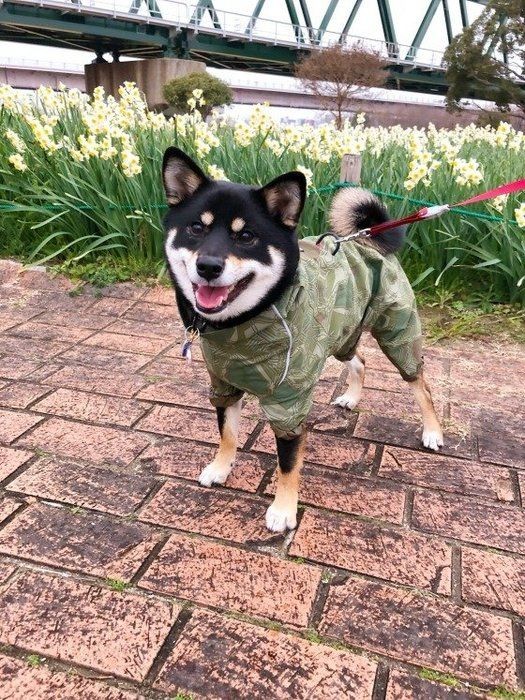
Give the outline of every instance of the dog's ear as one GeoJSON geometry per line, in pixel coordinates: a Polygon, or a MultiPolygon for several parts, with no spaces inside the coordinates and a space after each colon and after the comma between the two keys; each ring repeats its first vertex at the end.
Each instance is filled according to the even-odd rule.
{"type": "Polygon", "coordinates": [[[292,228],[296,226],[305,203],[307,186],[304,174],[298,171],[292,171],[278,177],[257,191],[262,195],[262,197],[270,214],[278,218],[282,224],[292,228]]]}
{"type": "Polygon", "coordinates": [[[167,200],[170,206],[174,206],[178,204],[183,200],[193,195],[199,187],[209,180],[198,165],[187,155],[182,151],[175,147],[169,147],[166,151],[164,155],[162,170],[163,182],[167,200]]]}

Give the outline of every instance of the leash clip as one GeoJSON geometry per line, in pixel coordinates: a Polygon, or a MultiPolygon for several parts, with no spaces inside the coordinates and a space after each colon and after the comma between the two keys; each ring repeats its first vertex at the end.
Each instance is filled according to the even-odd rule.
{"type": "Polygon", "coordinates": [[[333,233],[329,232],[322,235],[316,240],[316,245],[319,246],[326,237],[333,237],[335,245],[332,255],[336,255],[340,248],[341,243],[362,238],[367,238],[371,237],[371,228],[366,228],[348,235],[344,237],[340,237],[333,233]]]}
{"type": "Polygon", "coordinates": [[[200,330],[192,325],[185,328],[185,334],[183,343],[181,349],[181,356],[186,359],[188,363],[192,363],[192,343],[200,337],[200,330]]]}
{"type": "Polygon", "coordinates": [[[338,251],[340,247],[341,243],[364,238],[370,238],[372,234],[370,228],[367,228],[353,233],[341,238],[337,238],[336,245],[334,250],[332,254],[335,255],[338,251]]]}
{"type": "Polygon", "coordinates": [[[438,217],[445,212],[449,211],[450,207],[447,203],[443,205],[436,205],[424,208],[425,209],[420,210],[419,215],[420,219],[430,219],[438,217]]]}

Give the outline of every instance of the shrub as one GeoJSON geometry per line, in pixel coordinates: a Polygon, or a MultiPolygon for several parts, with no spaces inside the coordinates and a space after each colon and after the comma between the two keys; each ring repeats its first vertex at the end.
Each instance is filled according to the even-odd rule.
{"type": "Polygon", "coordinates": [[[205,72],[194,72],[179,78],[175,78],[164,85],[163,90],[163,94],[167,103],[179,112],[184,113],[192,110],[187,101],[192,99],[194,90],[201,90],[203,99],[205,104],[200,107],[201,114],[205,118],[209,115],[214,107],[230,104],[233,96],[230,87],[223,81],[205,72]]]}

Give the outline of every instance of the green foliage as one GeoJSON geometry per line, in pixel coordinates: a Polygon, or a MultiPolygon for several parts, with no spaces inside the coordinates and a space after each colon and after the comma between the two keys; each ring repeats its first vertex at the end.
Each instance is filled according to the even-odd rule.
{"type": "Polygon", "coordinates": [[[53,266],[52,270],[58,273],[65,274],[72,278],[84,281],[95,287],[102,288],[119,282],[123,282],[131,279],[135,281],[150,280],[159,274],[159,265],[154,262],[137,258],[120,259],[108,255],[98,257],[92,262],[77,262],[73,260],[67,260],[59,265],[53,266]]]}
{"type": "Polygon", "coordinates": [[[512,104],[517,105],[525,118],[525,93],[523,68],[525,57],[525,5],[522,0],[488,0],[487,4],[478,18],[451,42],[445,53],[446,77],[450,87],[447,96],[447,106],[453,111],[461,108],[460,102],[461,98],[475,95],[494,102],[502,112],[507,112],[512,104]]]}
{"type": "Polygon", "coordinates": [[[44,660],[39,656],[36,654],[31,654],[26,657],[26,660],[28,664],[28,665],[34,668],[35,668],[42,665],[44,660]]]}
{"type": "Polygon", "coordinates": [[[525,700],[525,691],[515,691],[509,690],[502,686],[500,686],[490,693],[491,696],[497,698],[501,700],[525,700]]]}
{"type": "Polygon", "coordinates": [[[128,588],[129,588],[131,584],[122,580],[113,578],[107,578],[105,581],[106,584],[111,590],[119,592],[124,592],[128,588]]]}
{"type": "Polygon", "coordinates": [[[437,682],[453,687],[457,686],[459,682],[455,677],[449,674],[444,673],[430,669],[424,668],[419,671],[419,676],[423,679],[437,682]]]}
{"type": "Polygon", "coordinates": [[[454,295],[447,294],[440,302],[435,302],[435,295],[421,294],[419,301],[422,306],[422,314],[425,336],[428,342],[436,342],[447,339],[484,337],[497,335],[516,342],[525,343],[525,310],[520,306],[515,306],[492,304],[484,300],[475,294],[465,301],[454,299],[454,295]]]}
{"type": "Polygon", "coordinates": [[[205,103],[201,108],[201,112],[205,118],[214,107],[231,104],[233,96],[230,87],[223,81],[205,72],[195,72],[172,80],[165,84],[163,88],[163,96],[167,103],[178,111],[182,113],[191,111],[188,101],[192,99],[194,90],[201,90],[205,103]]]}

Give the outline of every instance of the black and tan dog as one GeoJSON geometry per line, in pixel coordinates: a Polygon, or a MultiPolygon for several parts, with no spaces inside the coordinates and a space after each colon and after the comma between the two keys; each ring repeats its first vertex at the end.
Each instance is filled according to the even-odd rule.
{"type": "MultiPolygon", "coordinates": [[[[405,230],[395,229],[364,243],[342,243],[338,252],[328,238],[320,245],[308,238],[298,241],[295,231],[306,197],[306,180],[300,172],[285,173],[262,188],[209,179],[184,152],[170,147],[164,157],[163,178],[169,209],[165,221],[166,233],[165,250],[181,316],[190,337],[200,334],[202,350],[211,381],[211,401],[216,408],[221,438],[217,456],[200,474],[200,484],[225,483],[235,461],[242,397],[245,391],[258,397],[262,409],[277,437],[278,479],[275,499],[266,513],[267,528],[277,532],[296,526],[299,476],[305,445],[305,422],[312,404],[314,388],[327,358],[332,355],[347,364],[349,371],[348,390],[333,403],[351,410],[358,404],[364,380],[364,360],[356,353],[362,330],[370,330],[387,356],[411,385],[423,416],[423,445],[436,451],[443,444],[442,433],[422,372],[421,333],[413,292],[393,252],[401,246],[405,230]]],[[[331,218],[334,233],[342,235],[389,219],[385,207],[365,189],[341,190],[332,203],[331,218]]]]}

